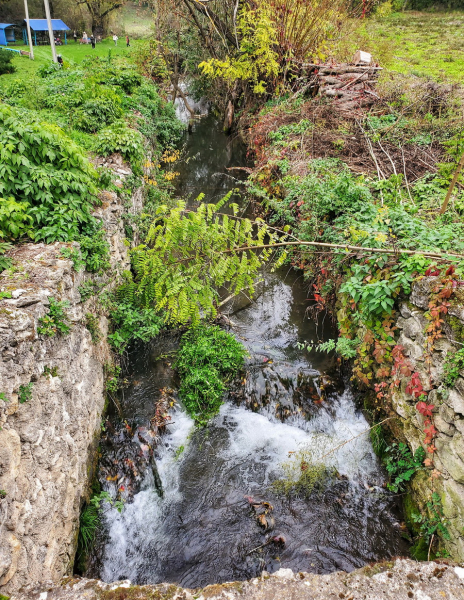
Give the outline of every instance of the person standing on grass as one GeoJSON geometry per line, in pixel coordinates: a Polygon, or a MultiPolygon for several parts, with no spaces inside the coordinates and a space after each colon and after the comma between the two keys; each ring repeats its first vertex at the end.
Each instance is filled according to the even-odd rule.
{"type": "Polygon", "coordinates": [[[75,29],[73,32],[73,37],[76,44],[77,42],[77,33],[75,29]]]}
{"type": "Polygon", "coordinates": [[[113,40],[116,47],[117,45],[118,37],[115,33],[113,36],[113,40]]]}
{"type": "Polygon", "coordinates": [[[87,34],[84,30],[82,37],[82,40],[84,44],[87,44],[88,40],[87,34]]]}
{"type": "Polygon", "coordinates": [[[92,46],[92,49],[95,49],[95,37],[93,33],[92,33],[90,37],[90,41],[92,46]]]}
{"type": "Polygon", "coordinates": [[[130,47],[130,40],[128,35],[126,35],[126,47],[130,47]]]}

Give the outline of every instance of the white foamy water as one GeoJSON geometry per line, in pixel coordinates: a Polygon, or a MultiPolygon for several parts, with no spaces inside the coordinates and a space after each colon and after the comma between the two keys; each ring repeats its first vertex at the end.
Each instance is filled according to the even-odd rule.
{"type": "Polygon", "coordinates": [[[179,485],[179,470],[175,452],[185,443],[193,427],[193,420],[183,411],[179,410],[172,413],[172,424],[168,426],[169,433],[163,437],[159,445],[160,457],[157,462],[158,471],[163,485],[164,499],[160,498],[153,484],[153,478],[151,474],[147,475],[144,488],[135,497],[133,502],[126,504],[121,513],[107,505],[104,514],[104,521],[107,528],[108,541],[105,547],[105,553],[101,578],[105,581],[126,578],[133,579],[137,571],[139,561],[143,555],[139,545],[144,543],[146,534],[156,539],[156,534],[160,527],[164,508],[180,500],[179,485]],[[128,574],[123,577],[115,575],[122,570],[128,574]]]}
{"type": "MultiPolygon", "coordinates": [[[[186,96],[189,105],[195,113],[197,115],[206,115],[209,110],[210,103],[203,99],[197,101],[188,95],[188,86],[184,81],[178,85],[182,91],[186,96]]],[[[184,123],[188,123],[191,119],[190,111],[187,110],[185,103],[182,97],[177,96],[175,103],[175,109],[177,118],[184,123]]]]}
{"type": "MultiPolygon", "coordinates": [[[[227,432],[225,441],[221,436],[221,448],[212,459],[220,464],[220,472],[236,471],[234,482],[242,494],[253,493],[258,489],[262,491],[280,471],[280,465],[289,459],[289,453],[305,447],[316,448],[320,456],[369,428],[365,418],[355,409],[350,393],[346,392],[332,404],[332,414],[323,409],[317,417],[308,421],[301,417],[294,417],[285,423],[228,403],[224,404],[211,429],[227,432]],[[262,474],[256,484],[256,469],[259,465],[262,474]]],[[[108,581],[124,578],[138,580],[141,571],[145,571],[147,560],[152,560],[150,572],[152,582],[157,580],[156,563],[168,560],[171,549],[169,532],[166,528],[166,520],[182,501],[180,469],[189,452],[189,436],[192,432],[193,422],[183,411],[179,410],[173,413],[173,424],[169,426],[169,433],[163,437],[159,448],[157,464],[165,495],[161,499],[153,486],[151,475],[147,476],[144,489],[135,496],[133,502],[126,505],[122,514],[111,508],[105,513],[108,539],[104,552],[102,579],[108,581]],[[185,449],[177,459],[176,450],[185,445],[185,449]]],[[[326,464],[332,466],[355,483],[379,474],[377,462],[366,433],[345,445],[325,459],[326,464]]],[[[204,443],[208,445],[208,434],[206,430],[204,443]]]]}

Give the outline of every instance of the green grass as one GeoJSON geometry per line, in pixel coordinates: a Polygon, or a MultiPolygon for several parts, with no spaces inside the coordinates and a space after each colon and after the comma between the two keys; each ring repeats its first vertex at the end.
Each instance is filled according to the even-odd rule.
{"type": "Polygon", "coordinates": [[[153,11],[145,6],[140,6],[135,3],[128,2],[119,10],[111,14],[110,27],[110,31],[116,31],[117,35],[128,34],[131,38],[131,45],[133,38],[145,38],[149,36],[152,31],[153,21],[153,11]]]}
{"type": "MultiPolygon", "coordinates": [[[[67,40],[69,44],[57,47],[57,53],[61,54],[65,61],[78,64],[88,56],[92,56],[107,57],[110,49],[112,57],[130,57],[140,44],[141,40],[131,40],[131,46],[127,49],[125,39],[120,38],[116,47],[110,37],[97,44],[94,50],[90,44],[84,45],[67,40]]],[[[34,46],[34,61],[24,56],[15,56],[13,63],[17,70],[14,74],[0,75],[0,84],[4,84],[16,80],[20,80],[35,75],[38,69],[42,66],[52,62],[50,46],[34,46]]],[[[17,45],[13,48],[28,50],[28,47],[21,45],[17,45]]]]}
{"type": "Polygon", "coordinates": [[[348,41],[343,43],[339,50],[345,59],[350,57],[358,47],[372,53],[374,57],[384,68],[404,74],[423,77],[429,76],[435,79],[459,82],[464,82],[464,11],[437,12],[431,13],[411,11],[400,13],[393,13],[386,17],[369,19],[348,41]]]}

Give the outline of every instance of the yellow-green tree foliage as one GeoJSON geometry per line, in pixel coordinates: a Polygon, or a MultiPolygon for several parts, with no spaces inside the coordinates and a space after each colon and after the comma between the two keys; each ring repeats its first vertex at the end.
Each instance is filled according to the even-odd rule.
{"type": "Polygon", "coordinates": [[[277,40],[277,31],[267,2],[263,2],[253,9],[246,5],[241,10],[237,26],[240,36],[240,50],[237,56],[233,57],[228,56],[224,61],[214,58],[200,63],[199,67],[207,74],[215,78],[220,77],[231,83],[238,79],[250,82],[255,93],[265,93],[268,81],[273,78],[277,78],[280,69],[276,50],[277,40]]]}
{"type": "MultiPolygon", "coordinates": [[[[236,216],[238,209],[237,204],[230,204],[233,214],[227,214],[218,212],[230,199],[232,191],[218,204],[201,204],[196,211],[188,211],[184,202],[179,202],[175,208],[160,207],[144,244],[132,250],[132,260],[135,273],[135,282],[129,282],[121,292],[130,297],[137,297],[139,303],[165,311],[167,322],[183,324],[189,322],[198,323],[202,317],[215,317],[220,299],[218,289],[224,288],[235,294],[245,289],[253,296],[255,280],[260,267],[273,256],[276,248],[264,247],[278,240],[279,236],[260,219],[253,221],[236,216]]],[[[276,269],[286,259],[283,251],[280,257],[273,265],[276,269]]]]}
{"type": "Polygon", "coordinates": [[[354,26],[363,9],[371,5],[374,0],[365,0],[364,4],[355,0],[258,0],[252,3],[244,3],[238,18],[237,35],[239,42],[239,50],[233,51],[224,59],[212,58],[199,64],[204,73],[214,78],[221,78],[232,84],[235,80],[243,80],[252,84],[255,93],[269,92],[271,85],[275,88],[285,80],[294,65],[298,67],[306,61],[325,59],[333,43],[346,33],[347,29],[354,26]]]}

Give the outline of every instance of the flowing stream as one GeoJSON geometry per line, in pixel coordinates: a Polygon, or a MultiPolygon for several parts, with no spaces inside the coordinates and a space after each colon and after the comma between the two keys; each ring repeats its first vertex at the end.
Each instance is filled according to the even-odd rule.
{"type": "MultiPolygon", "coordinates": [[[[297,342],[335,335],[329,324],[317,323],[306,314],[309,302],[300,276],[285,269],[267,276],[254,303],[242,296],[228,307],[234,333],[250,350],[245,373],[233,386],[217,417],[207,429],[196,429],[175,395],[176,381],[170,362],[179,337],[170,335],[131,350],[126,371],[128,384],[118,397],[123,415],[111,410],[101,444],[100,483],[114,498],[118,492],[127,501],[122,512],[106,505],[100,534],[87,573],[107,581],[129,579],[135,583],[173,582],[193,588],[213,583],[249,578],[281,567],[323,573],[344,569],[348,571],[373,561],[407,553],[407,544],[401,537],[396,499],[383,489],[384,476],[365,430],[370,426],[356,406],[350,388],[336,371],[333,357],[298,349],[297,342]],[[323,460],[338,473],[307,498],[288,498],[275,493],[272,483],[282,475],[282,463],[289,462],[302,447],[322,455],[339,446],[323,460]],[[165,432],[156,441],[149,425],[158,399],[165,398],[172,419],[165,432]]],[[[226,168],[246,165],[245,150],[240,140],[226,137],[213,115],[200,120],[185,140],[188,161],[179,167],[178,194],[193,201],[201,191],[213,202],[238,185],[237,172],[226,168]]]]}

